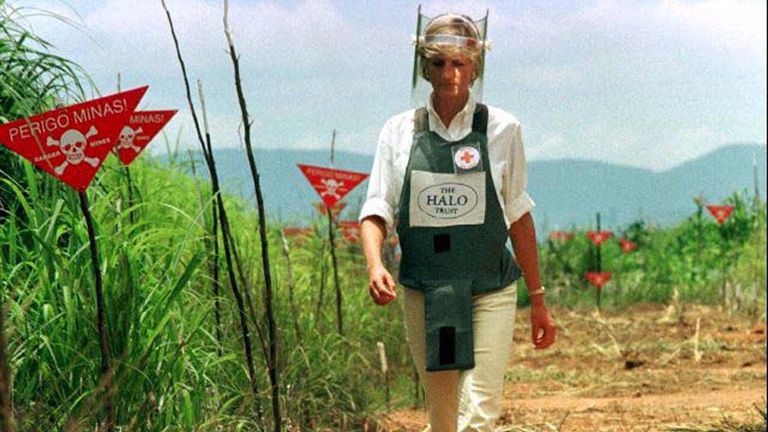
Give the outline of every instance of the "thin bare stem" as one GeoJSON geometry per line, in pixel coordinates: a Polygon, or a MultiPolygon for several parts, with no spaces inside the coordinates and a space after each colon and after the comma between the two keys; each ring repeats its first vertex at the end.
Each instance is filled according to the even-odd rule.
{"type": "Polygon", "coordinates": [[[264,290],[264,301],[268,325],[269,343],[269,376],[271,385],[274,428],[275,432],[280,432],[282,428],[282,421],[280,409],[279,390],[279,376],[277,368],[278,342],[276,321],[274,316],[271,273],[269,261],[269,249],[266,228],[266,222],[263,195],[261,190],[259,176],[252,149],[250,132],[252,123],[248,112],[242,85],[238,56],[235,49],[231,30],[228,23],[228,1],[224,0],[223,26],[229,47],[229,53],[233,64],[235,85],[242,117],[245,145],[254,187],[258,208],[262,263],[265,281],[264,290]]]}
{"type": "MultiPolygon", "coordinates": [[[[218,234],[219,230],[218,228],[219,224],[217,206],[211,205],[212,218],[211,235],[208,239],[210,250],[212,250],[212,255],[210,258],[210,268],[212,279],[214,298],[215,332],[218,344],[217,351],[220,357],[222,354],[222,339],[220,299],[220,291],[221,285],[220,281],[219,266],[220,256],[218,234]]],[[[198,94],[201,105],[206,136],[210,136],[208,126],[207,113],[205,106],[205,100],[201,81],[198,79],[198,94]]],[[[193,173],[195,173],[194,159],[192,165],[193,173]]]]}
{"type": "Polygon", "coordinates": [[[95,280],[95,289],[97,312],[97,325],[99,337],[99,344],[101,355],[101,372],[104,395],[103,405],[107,417],[105,427],[108,432],[114,430],[115,422],[114,411],[111,392],[110,361],[110,353],[107,330],[105,304],[103,292],[103,285],[100,268],[96,236],[93,220],[90,211],[86,192],[82,191],[79,194],[81,209],[86,223],[90,247],[92,268],[95,280]]]}
{"type": "Polygon", "coordinates": [[[231,234],[230,227],[222,195],[220,191],[219,183],[209,132],[204,139],[200,129],[200,125],[192,99],[189,81],[170,13],[164,0],[160,0],[165,10],[177,55],[182,71],[188,101],[201,148],[205,157],[211,180],[212,190],[217,203],[220,226],[222,233],[228,274],[232,291],[237,303],[246,361],[250,382],[258,417],[261,418],[261,409],[258,394],[250,337],[243,299],[242,295],[238,286],[235,274],[230,241],[231,234]]]}
{"type": "Polygon", "coordinates": [[[13,413],[13,405],[11,395],[10,377],[8,365],[7,348],[7,344],[5,336],[5,330],[4,319],[6,310],[5,305],[5,296],[3,292],[0,292],[0,432],[15,432],[15,425],[13,413]]]}
{"type": "Polygon", "coordinates": [[[289,296],[289,302],[294,320],[294,325],[297,341],[297,345],[301,345],[302,341],[302,336],[299,323],[299,312],[295,302],[294,294],[295,288],[295,284],[293,274],[293,268],[290,254],[290,250],[288,241],[283,230],[281,230],[281,239],[283,247],[283,252],[287,265],[287,280],[289,296]]]}
{"type": "Polygon", "coordinates": [[[343,318],[342,309],[343,301],[338,272],[338,268],[335,247],[335,223],[333,213],[331,207],[327,207],[329,248],[330,252],[336,296],[336,313],[337,331],[342,336],[344,335],[343,328],[343,318]]]}

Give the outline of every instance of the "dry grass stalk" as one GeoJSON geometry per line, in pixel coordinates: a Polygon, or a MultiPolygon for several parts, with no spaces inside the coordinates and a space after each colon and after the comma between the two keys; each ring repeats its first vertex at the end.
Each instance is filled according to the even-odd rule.
{"type": "Polygon", "coordinates": [[[701,317],[697,317],[695,329],[694,342],[694,361],[697,363],[701,361],[702,355],[699,349],[699,345],[700,325],[701,317]]]}

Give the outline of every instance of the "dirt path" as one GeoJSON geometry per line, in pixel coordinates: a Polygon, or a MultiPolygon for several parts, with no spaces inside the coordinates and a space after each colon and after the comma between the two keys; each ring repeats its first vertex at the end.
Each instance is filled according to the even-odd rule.
{"type": "MultiPolygon", "coordinates": [[[[695,431],[736,429],[736,425],[757,424],[762,419],[757,407],[766,408],[766,344],[765,324],[703,306],[669,309],[654,305],[638,305],[630,310],[598,314],[588,311],[551,310],[559,326],[558,341],[551,349],[541,352],[533,350],[526,336],[530,333],[527,310],[520,309],[516,323],[514,351],[507,372],[502,412],[496,432],[561,431],[695,431]]],[[[421,409],[406,409],[385,414],[382,426],[385,431],[420,432],[426,425],[426,413],[421,409]]]]}
{"type": "MultiPolygon", "coordinates": [[[[684,392],[665,395],[655,395],[636,397],[610,398],[594,398],[552,397],[506,401],[504,405],[504,415],[499,423],[523,423],[529,427],[536,426],[543,430],[580,430],[603,431],[644,430],[665,430],[685,427],[700,427],[704,424],[716,424],[725,417],[729,418],[732,422],[741,424],[757,421],[757,412],[753,405],[765,395],[765,391],[760,388],[750,390],[725,390],[700,393],[684,392]]],[[[501,427],[500,430],[515,430],[501,427]]]]}
{"type": "MultiPolygon", "coordinates": [[[[505,400],[497,432],[518,431],[624,431],[673,430],[677,428],[699,428],[704,424],[717,424],[725,418],[735,424],[754,423],[758,417],[754,404],[765,397],[765,389],[731,390],[727,390],[702,393],[681,393],[635,397],[602,398],[548,397],[528,399],[505,400]]],[[[421,410],[407,410],[394,413],[390,416],[388,431],[414,432],[422,430],[426,424],[426,413],[421,410]]]]}

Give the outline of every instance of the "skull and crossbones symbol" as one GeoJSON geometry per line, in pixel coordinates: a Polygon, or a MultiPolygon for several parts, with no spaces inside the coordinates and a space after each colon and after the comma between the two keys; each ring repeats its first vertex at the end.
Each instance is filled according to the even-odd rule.
{"type": "Polygon", "coordinates": [[[53,139],[52,137],[48,137],[47,142],[47,146],[58,146],[63,154],[66,156],[66,160],[60,165],[54,168],[55,173],[61,176],[69,165],[78,165],[83,161],[93,167],[97,167],[101,159],[86,156],[85,151],[87,144],[87,139],[97,134],[97,129],[92,125],[85,135],[76,129],[70,129],[64,132],[58,141],[53,139]]]}
{"type": "Polygon", "coordinates": [[[338,181],[334,179],[322,179],[321,181],[326,190],[323,192],[321,192],[321,196],[329,195],[340,200],[341,196],[337,193],[337,189],[341,188],[345,183],[342,181],[338,181]]]}
{"type": "Polygon", "coordinates": [[[119,142],[117,148],[118,150],[125,149],[130,149],[138,153],[141,149],[140,147],[136,146],[133,141],[137,134],[144,132],[141,127],[135,130],[129,126],[125,126],[121,131],[119,138],[119,142]]]}

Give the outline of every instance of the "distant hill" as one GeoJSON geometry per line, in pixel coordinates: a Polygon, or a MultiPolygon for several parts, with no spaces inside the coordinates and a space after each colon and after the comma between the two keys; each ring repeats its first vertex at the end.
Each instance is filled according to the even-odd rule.
{"type": "MultiPolygon", "coordinates": [[[[659,172],[595,161],[566,159],[559,160],[529,161],[528,192],[536,203],[533,214],[539,230],[566,228],[574,225],[582,227],[594,224],[595,213],[600,211],[603,228],[622,226],[640,217],[656,223],[671,224],[692,214],[696,210],[692,198],[701,193],[708,202],[717,203],[734,191],[746,189],[751,196],[753,189],[753,157],[757,154],[758,172],[761,198],[766,199],[766,163],[765,146],[752,144],[732,144],[663,172],[659,172]]],[[[328,151],[257,150],[256,157],[269,219],[290,223],[301,223],[316,214],[310,203],[320,200],[296,167],[297,163],[328,166],[328,151]]],[[[222,149],[214,153],[225,190],[253,200],[252,183],[244,150],[222,149]]],[[[373,157],[339,151],[336,155],[336,168],[369,173],[373,157]]],[[[349,204],[342,217],[350,219],[355,218],[368,186],[365,181],[345,199],[349,204]]],[[[167,156],[163,155],[157,158],[167,162],[167,156]]],[[[202,166],[198,173],[208,174],[202,166]]]]}
{"type": "Polygon", "coordinates": [[[753,171],[753,157],[757,155],[759,186],[762,199],[766,198],[766,165],[765,146],[734,143],[665,171],[660,172],[587,160],[558,160],[529,162],[529,192],[538,205],[534,211],[535,219],[551,228],[558,227],[565,228],[573,224],[580,226],[594,224],[596,211],[601,211],[602,226],[620,226],[640,217],[660,224],[671,224],[691,215],[695,210],[694,197],[700,194],[709,202],[717,203],[735,191],[746,189],[751,196],[754,188],[753,171]]]}

